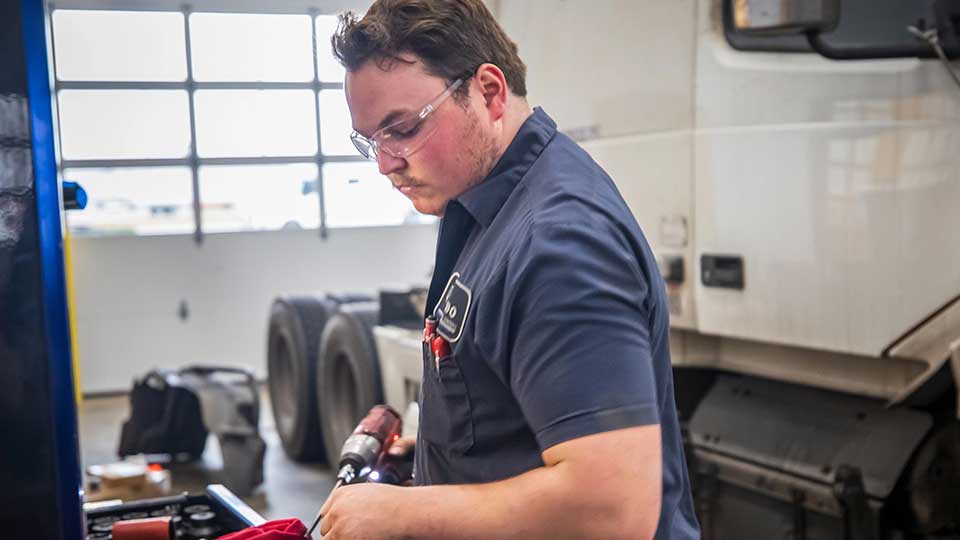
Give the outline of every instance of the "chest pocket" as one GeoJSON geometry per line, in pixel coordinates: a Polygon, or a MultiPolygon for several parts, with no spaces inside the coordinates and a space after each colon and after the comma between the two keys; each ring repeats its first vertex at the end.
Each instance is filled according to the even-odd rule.
{"type": "Polygon", "coordinates": [[[423,398],[420,428],[422,436],[430,443],[454,453],[465,454],[474,446],[474,425],[469,394],[460,368],[459,359],[455,353],[441,359],[438,372],[425,343],[423,347],[424,373],[422,388],[423,398]]]}

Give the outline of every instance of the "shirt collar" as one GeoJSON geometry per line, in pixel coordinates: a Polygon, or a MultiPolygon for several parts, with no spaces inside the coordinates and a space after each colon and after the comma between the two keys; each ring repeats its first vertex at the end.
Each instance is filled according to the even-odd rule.
{"type": "Polygon", "coordinates": [[[462,194],[456,199],[482,227],[488,227],[520,181],[556,133],[556,124],[540,107],[536,107],[533,113],[525,121],[493,169],[483,181],[462,194]]]}

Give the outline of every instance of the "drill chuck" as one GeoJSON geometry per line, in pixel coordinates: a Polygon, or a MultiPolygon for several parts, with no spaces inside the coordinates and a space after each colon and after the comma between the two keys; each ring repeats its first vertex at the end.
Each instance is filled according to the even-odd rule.
{"type": "Polygon", "coordinates": [[[365,467],[372,467],[376,464],[383,446],[381,442],[371,435],[356,433],[347,438],[342,448],[338,465],[341,471],[347,467],[352,467],[355,476],[365,467]]]}

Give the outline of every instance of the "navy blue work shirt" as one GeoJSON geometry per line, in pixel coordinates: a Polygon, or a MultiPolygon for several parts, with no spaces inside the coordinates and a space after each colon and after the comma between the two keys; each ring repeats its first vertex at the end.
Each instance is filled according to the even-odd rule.
{"type": "Polygon", "coordinates": [[[639,227],[611,179],[574,141],[559,132],[547,113],[538,108],[525,122],[487,179],[448,203],[440,228],[435,272],[428,296],[428,307],[439,320],[438,332],[451,343],[450,354],[436,362],[425,345],[419,433],[415,459],[417,485],[489,482],[508,478],[544,465],[540,453],[556,444],[597,433],[636,426],[659,424],[662,432],[663,488],[661,512],[656,538],[676,540],[699,538],[675,405],[668,339],[668,308],[658,266],[639,227]]]}

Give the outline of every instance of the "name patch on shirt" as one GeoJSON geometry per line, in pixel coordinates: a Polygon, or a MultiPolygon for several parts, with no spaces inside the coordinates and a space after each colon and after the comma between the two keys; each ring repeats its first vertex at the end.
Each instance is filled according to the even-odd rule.
{"type": "Polygon", "coordinates": [[[472,294],[471,290],[460,281],[460,272],[455,272],[451,276],[445,289],[441,296],[439,301],[434,310],[434,317],[438,320],[437,333],[449,342],[454,343],[460,339],[471,304],[472,294]]]}

